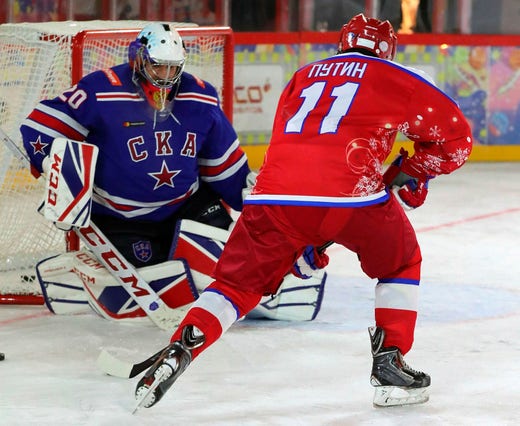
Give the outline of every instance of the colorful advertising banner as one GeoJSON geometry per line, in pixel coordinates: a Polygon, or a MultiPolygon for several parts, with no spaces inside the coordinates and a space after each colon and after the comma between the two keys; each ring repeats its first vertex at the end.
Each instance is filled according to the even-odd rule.
{"type": "Polygon", "coordinates": [[[283,66],[276,64],[256,64],[252,65],[235,65],[235,77],[233,110],[233,119],[235,127],[242,132],[254,132],[265,133],[270,132],[279,96],[285,84],[283,66]]]}
{"type": "MultiPolygon", "coordinates": [[[[471,125],[474,139],[474,147],[470,160],[485,161],[520,161],[520,38],[517,46],[509,45],[512,41],[507,39],[490,40],[490,46],[484,43],[489,40],[480,38],[478,44],[472,45],[453,43],[399,44],[395,61],[419,69],[429,74],[439,87],[458,103],[471,125]],[[505,45],[499,45],[503,40],[505,45]]],[[[313,38],[328,40],[325,36],[311,35],[309,42],[283,42],[267,43],[267,35],[257,44],[241,44],[239,40],[235,46],[235,76],[234,123],[243,144],[257,148],[269,142],[270,132],[278,98],[284,86],[297,68],[307,63],[333,55],[336,48],[335,44],[318,42],[313,38]]],[[[407,139],[400,134],[397,139],[399,144],[407,143],[407,139]]]]}

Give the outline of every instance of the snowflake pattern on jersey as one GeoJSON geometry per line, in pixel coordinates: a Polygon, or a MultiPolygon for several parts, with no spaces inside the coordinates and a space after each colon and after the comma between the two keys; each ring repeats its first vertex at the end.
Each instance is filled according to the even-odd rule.
{"type": "Polygon", "coordinates": [[[449,157],[454,162],[459,166],[463,165],[467,160],[469,158],[470,150],[467,148],[463,149],[459,148],[453,153],[448,153],[449,157]]]}
{"type": "Polygon", "coordinates": [[[353,195],[366,196],[376,193],[379,189],[380,185],[380,181],[367,176],[362,176],[359,180],[354,188],[353,195]]]}
{"type": "Polygon", "coordinates": [[[432,141],[441,142],[443,142],[445,138],[441,139],[441,130],[437,125],[430,127],[429,133],[432,138],[432,141]]]}
{"type": "Polygon", "coordinates": [[[381,186],[381,177],[382,163],[378,155],[384,148],[380,140],[373,138],[369,139],[361,138],[356,138],[347,143],[345,150],[345,158],[348,169],[354,174],[360,176],[358,181],[354,187],[351,195],[360,196],[365,196],[373,194],[379,190],[381,186]]]}
{"type": "Polygon", "coordinates": [[[440,158],[436,156],[428,154],[424,154],[421,156],[422,162],[420,166],[426,174],[431,174],[432,170],[437,175],[442,173],[442,166],[441,166],[444,161],[440,158]]]}
{"type": "Polygon", "coordinates": [[[407,122],[403,122],[405,123],[398,124],[397,128],[399,132],[403,134],[406,137],[413,140],[414,139],[418,138],[418,135],[411,134],[410,131],[410,124],[407,122]]]}
{"type": "MultiPolygon", "coordinates": [[[[441,174],[446,173],[448,163],[456,164],[459,167],[465,163],[469,157],[471,150],[471,139],[468,139],[469,148],[457,148],[455,152],[445,152],[445,159],[434,154],[430,154],[422,149],[415,152],[411,159],[414,163],[414,167],[418,170],[431,177],[441,174]]],[[[429,141],[434,145],[440,146],[446,143],[446,139],[443,135],[443,128],[437,125],[433,125],[428,128],[429,141]]],[[[413,141],[418,141],[419,137],[411,133],[409,122],[403,122],[397,126],[399,132],[400,132],[409,139],[413,141]]],[[[418,119],[423,119],[419,115],[418,119]]],[[[445,148],[441,150],[447,151],[445,148]]]]}

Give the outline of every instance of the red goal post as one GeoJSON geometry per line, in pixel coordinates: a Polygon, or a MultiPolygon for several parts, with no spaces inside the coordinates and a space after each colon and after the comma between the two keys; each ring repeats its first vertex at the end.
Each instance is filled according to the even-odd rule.
{"type": "MultiPolygon", "coordinates": [[[[234,45],[232,29],[228,27],[178,27],[176,29],[182,37],[188,53],[186,70],[196,73],[200,77],[214,84],[219,90],[223,109],[230,121],[232,121],[233,108],[232,104],[233,100],[234,45]],[[210,52],[214,63],[206,63],[202,58],[193,59],[193,55],[202,56],[210,52]],[[221,55],[215,55],[215,49],[222,49],[221,55]],[[204,64],[205,70],[200,68],[198,64],[204,64]],[[195,72],[189,68],[198,67],[195,72]]],[[[71,80],[74,85],[80,78],[99,68],[99,66],[94,66],[87,59],[92,53],[87,54],[88,49],[99,47],[119,46],[122,42],[126,49],[127,44],[137,36],[139,30],[123,30],[85,30],[78,33],[72,41],[72,57],[71,80]]],[[[103,64],[111,66],[116,64],[103,64]]]]}
{"type": "MultiPolygon", "coordinates": [[[[83,76],[93,71],[110,67],[128,60],[127,53],[129,44],[148,21],[96,21],[74,22],[0,24],[0,122],[0,126],[15,144],[17,148],[23,150],[19,129],[21,123],[41,99],[55,97],[74,84],[83,76]]],[[[41,260],[68,250],[80,248],[76,235],[58,230],[35,211],[43,195],[44,183],[30,176],[28,164],[12,153],[12,148],[1,144],[0,152],[0,303],[43,303],[35,275],[35,265],[41,260]]],[[[219,93],[222,108],[228,117],[232,121],[233,102],[234,38],[230,27],[198,27],[193,24],[172,23],[183,39],[187,52],[186,71],[192,73],[214,85],[219,93]]]]}

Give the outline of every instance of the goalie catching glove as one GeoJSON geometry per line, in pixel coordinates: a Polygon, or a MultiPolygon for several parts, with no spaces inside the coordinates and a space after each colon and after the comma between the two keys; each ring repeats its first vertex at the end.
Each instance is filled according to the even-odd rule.
{"type": "Polygon", "coordinates": [[[383,175],[384,184],[392,191],[405,210],[412,210],[422,205],[424,202],[428,193],[428,181],[433,177],[425,174],[413,166],[411,159],[408,155],[407,151],[401,148],[400,153],[396,159],[391,164],[383,175]]]}
{"type": "Polygon", "coordinates": [[[329,259],[328,255],[324,251],[320,252],[316,246],[308,245],[303,251],[294,264],[290,272],[297,277],[303,279],[309,279],[313,276],[313,272],[317,270],[325,268],[329,264],[329,259]]]}

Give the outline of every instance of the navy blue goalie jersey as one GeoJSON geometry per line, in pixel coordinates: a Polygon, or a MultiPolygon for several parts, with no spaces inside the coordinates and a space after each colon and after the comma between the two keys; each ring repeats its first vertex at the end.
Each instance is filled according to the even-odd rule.
{"type": "Polygon", "coordinates": [[[153,111],[132,80],[132,70],[127,63],[109,69],[93,72],[56,98],[41,101],[22,124],[21,129],[24,146],[30,158],[33,171],[41,173],[43,159],[49,154],[53,139],[60,137],[85,142],[98,146],[99,152],[95,174],[92,213],[105,214],[128,219],[161,220],[173,214],[199,188],[199,180],[205,181],[235,210],[242,209],[242,192],[249,169],[246,156],[240,147],[237,134],[220,108],[217,92],[212,85],[188,73],[182,74],[178,90],[174,98],[171,114],[164,120],[156,120],[153,111]]]}

